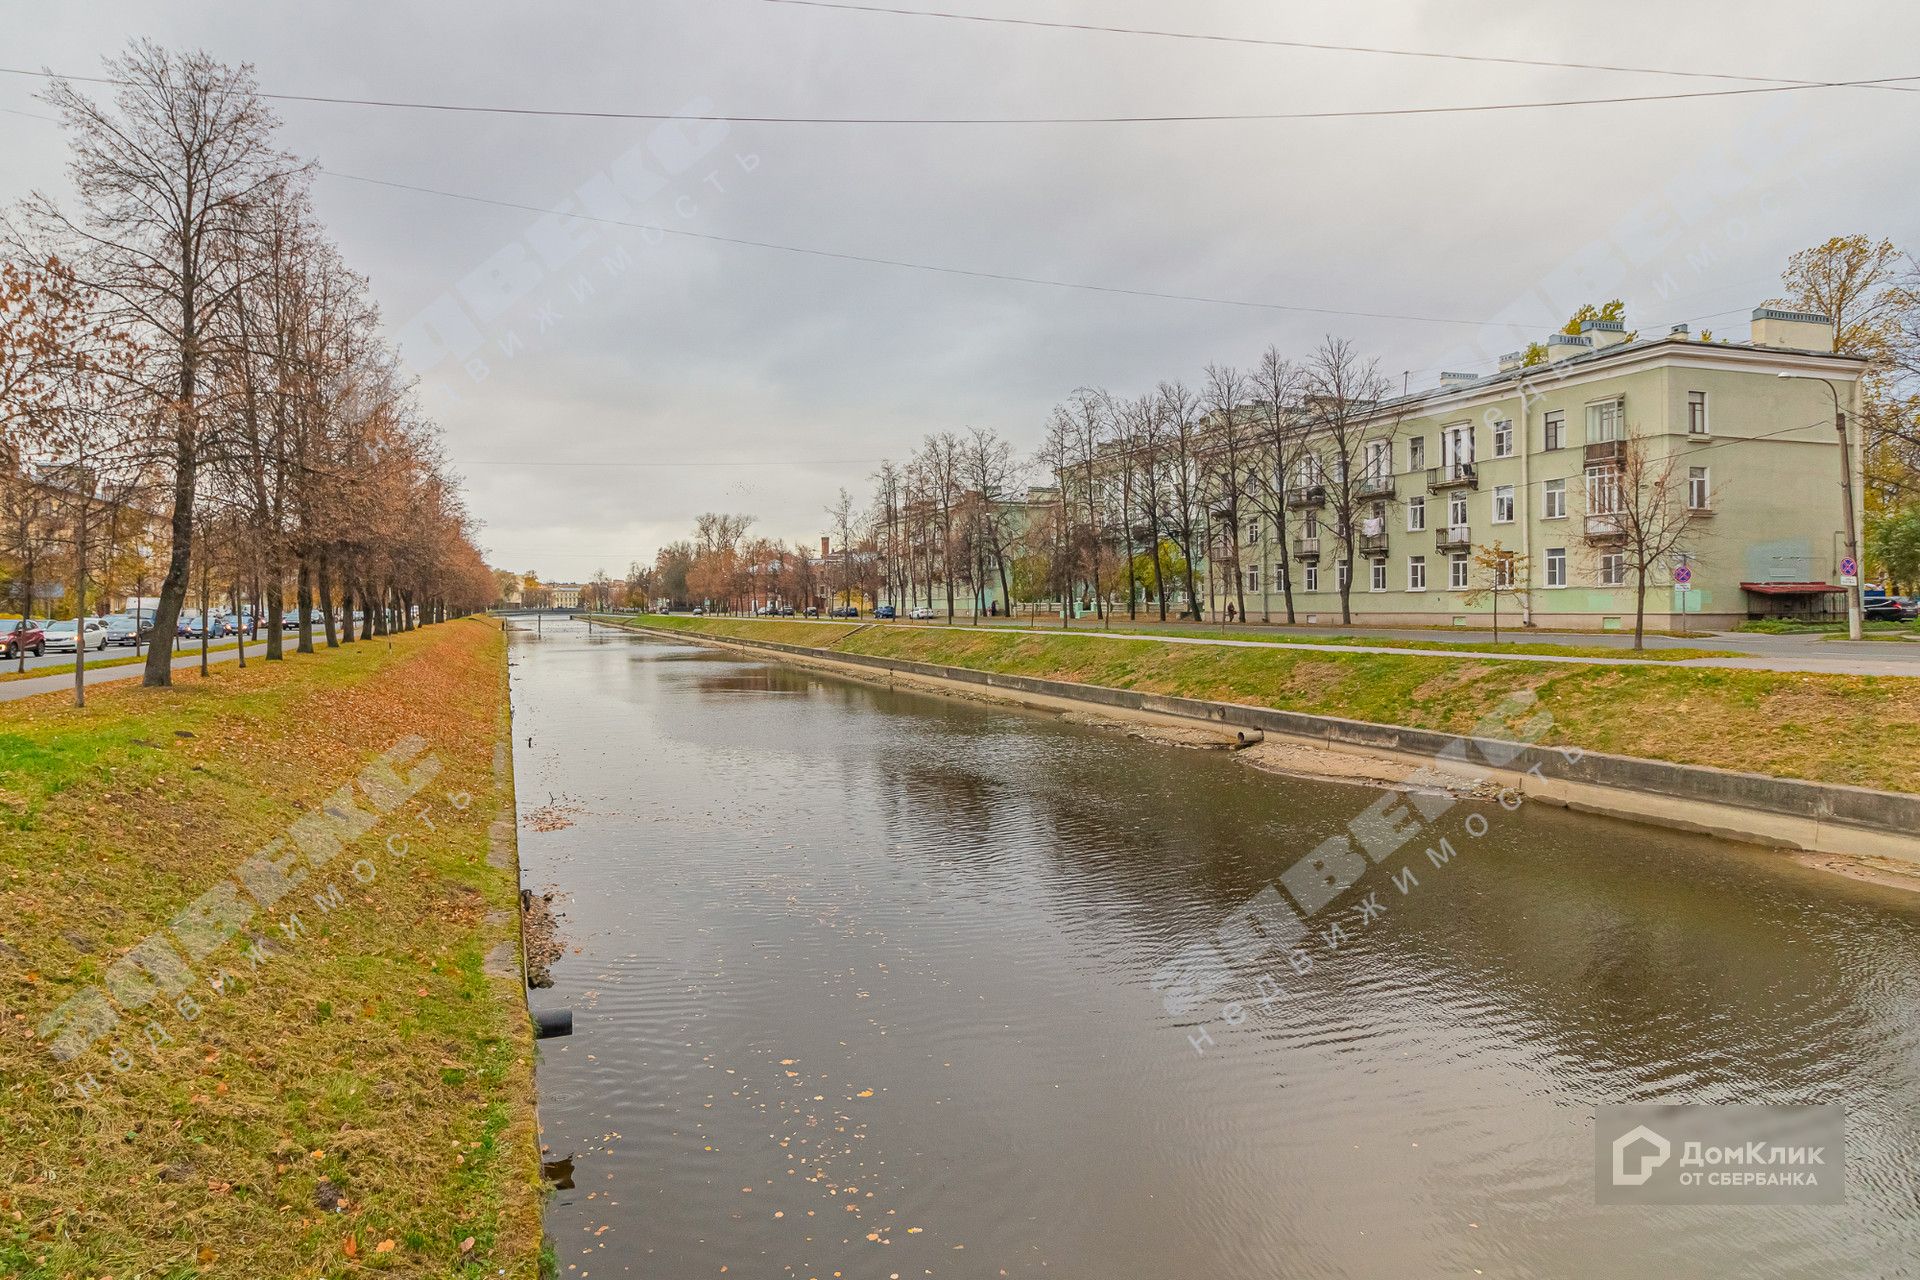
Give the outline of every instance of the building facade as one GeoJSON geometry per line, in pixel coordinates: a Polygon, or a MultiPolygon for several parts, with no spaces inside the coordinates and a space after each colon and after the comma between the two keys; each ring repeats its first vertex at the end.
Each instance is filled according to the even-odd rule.
{"type": "MultiPolygon", "coordinates": [[[[1635,540],[1620,536],[1622,465],[1630,448],[1643,460],[1637,475],[1670,477],[1672,501],[1687,506],[1687,536],[1647,574],[1646,613],[1649,627],[1730,626],[1752,615],[1830,610],[1837,603],[1845,544],[1837,407],[1852,421],[1863,359],[1833,353],[1833,328],[1825,317],[1761,309],[1746,342],[1700,341],[1681,328],[1658,338],[1630,340],[1620,322],[1590,322],[1579,336],[1553,335],[1545,362],[1526,367],[1516,352],[1492,375],[1444,374],[1439,387],[1382,402],[1368,412],[1358,465],[1356,527],[1341,530],[1329,513],[1327,461],[1314,452],[1287,482],[1288,541],[1282,546],[1273,523],[1247,514],[1236,522],[1240,583],[1224,583],[1218,546],[1211,557],[1221,610],[1243,587],[1249,618],[1283,616],[1282,563],[1291,572],[1296,614],[1308,622],[1340,622],[1340,582],[1352,574],[1351,611],[1356,623],[1485,626],[1494,600],[1473,590],[1493,575],[1478,557],[1498,549],[1515,554],[1516,588],[1499,606],[1509,621],[1576,629],[1632,629],[1635,612],[1635,540]]],[[[1858,430],[1848,450],[1856,525],[1862,520],[1858,430]]]]}

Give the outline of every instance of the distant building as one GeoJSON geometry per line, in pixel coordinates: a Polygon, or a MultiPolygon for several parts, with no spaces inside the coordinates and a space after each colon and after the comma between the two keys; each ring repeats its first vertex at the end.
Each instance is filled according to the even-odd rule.
{"type": "Polygon", "coordinates": [[[551,583],[544,586],[548,593],[551,607],[562,609],[576,609],[580,607],[585,584],[579,583],[551,583]]]}

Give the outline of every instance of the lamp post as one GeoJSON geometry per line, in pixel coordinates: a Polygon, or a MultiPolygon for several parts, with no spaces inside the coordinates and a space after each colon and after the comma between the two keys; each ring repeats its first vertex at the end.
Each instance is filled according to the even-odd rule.
{"type": "Polygon", "coordinates": [[[1835,427],[1840,447],[1846,557],[1853,567],[1852,583],[1846,586],[1848,611],[1848,635],[1850,640],[1861,640],[1863,633],[1863,613],[1861,579],[1864,568],[1854,507],[1851,456],[1845,412],[1841,408],[1836,386],[1828,379],[1811,375],[1800,375],[1782,371],[1777,376],[1782,379],[1818,381],[1827,387],[1833,402],[1835,427]]]}

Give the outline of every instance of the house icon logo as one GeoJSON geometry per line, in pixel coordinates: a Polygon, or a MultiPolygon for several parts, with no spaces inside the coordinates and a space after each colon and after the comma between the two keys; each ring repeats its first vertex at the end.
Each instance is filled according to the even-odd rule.
{"type": "Polygon", "coordinates": [[[1648,1182],[1655,1171],[1667,1162],[1671,1154],[1671,1143],[1652,1129],[1641,1124],[1612,1142],[1612,1183],[1616,1186],[1641,1186],[1648,1182]]]}

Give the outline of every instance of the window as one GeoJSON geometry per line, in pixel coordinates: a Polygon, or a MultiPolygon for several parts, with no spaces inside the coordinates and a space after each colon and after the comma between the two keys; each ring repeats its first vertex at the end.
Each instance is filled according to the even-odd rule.
{"type": "Polygon", "coordinates": [[[1258,565],[1246,568],[1246,592],[1257,594],[1260,590],[1260,571],[1258,565]]]}
{"type": "Polygon", "coordinates": [[[1475,458],[1474,435],[1471,423],[1454,425],[1444,428],[1441,434],[1441,462],[1443,467],[1458,469],[1472,464],[1475,458]]]}
{"type": "Polygon", "coordinates": [[[1469,585],[1469,569],[1468,556],[1464,553],[1455,553],[1450,556],[1449,565],[1449,577],[1450,587],[1457,590],[1464,589],[1469,585]]]}
{"type": "Polygon", "coordinates": [[[1370,483],[1383,483],[1393,475],[1390,441],[1369,441],[1366,447],[1364,479],[1370,483]]]}
{"type": "Polygon", "coordinates": [[[1318,564],[1310,563],[1305,566],[1304,575],[1304,589],[1309,592],[1318,591],[1318,564]]]}
{"type": "Polygon", "coordinates": [[[1604,553],[1600,558],[1600,585],[1613,586],[1625,585],[1626,580],[1626,567],[1625,554],[1620,552],[1604,553]]]}
{"type": "Polygon", "coordinates": [[[1305,512],[1303,532],[1303,538],[1316,538],[1319,534],[1319,526],[1318,515],[1315,510],[1310,509],[1305,512]]]}
{"type": "Polygon", "coordinates": [[[1426,564],[1424,556],[1410,556],[1408,562],[1408,591],[1424,591],[1426,587],[1426,564]]]}
{"type": "MultiPolygon", "coordinates": [[[[1496,486],[1493,501],[1493,521],[1497,524],[1513,523],[1515,517],[1515,504],[1514,487],[1510,485],[1496,486]]],[[[1464,518],[1457,523],[1465,523],[1464,518]]]]}
{"type": "Polygon", "coordinates": [[[1618,441],[1624,438],[1623,423],[1623,403],[1619,398],[1586,406],[1586,443],[1591,444],[1618,441]]]}
{"type": "Polygon", "coordinates": [[[1566,500],[1566,480],[1562,479],[1545,480],[1543,490],[1543,519],[1563,519],[1567,515],[1566,500]]]}
{"type": "Polygon", "coordinates": [[[1295,465],[1295,488],[1306,489],[1322,484],[1322,473],[1318,458],[1310,454],[1301,457],[1295,465]]]}
{"type": "Polygon", "coordinates": [[[1426,527],[1426,513],[1424,496],[1417,495],[1407,498],[1407,527],[1408,531],[1423,531],[1426,527]]]}
{"type": "Polygon", "coordinates": [[[1349,561],[1345,558],[1341,558],[1336,561],[1336,590],[1347,590],[1350,578],[1350,570],[1349,561]]]}
{"type": "Polygon", "coordinates": [[[1589,514],[1600,515],[1616,514],[1620,508],[1620,488],[1618,471],[1612,467],[1592,467],[1585,470],[1587,510],[1589,514]]]}
{"type": "Polygon", "coordinates": [[[1688,509],[1694,511],[1705,511],[1710,509],[1710,489],[1708,468],[1703,466],[1694,466],[1689,468],[1688,479],[1688,509]]]}
{"type": "Polygon", "coordinates": [[[1549,451],[1565,448],[1565,411],[1556,410],[1545,413],[1543,433],[1543,450],[1549,451]]]}
{"type": "Polygon", "coordinates": [[[1376,592],[1386,591],[1387,587],[1387,568],[1385,559],[1375,559],[1371,562],[1370,589],[1376,592]]]}
{"type": "Polygon", "coordinates": [[[1503,420],[1495,423],[1493,429],[1493,441],[1494,457],[1501,458],[1512,456],[1514,451],[1514,436],[1512,421],[1503,420]]]}
{"type": "Polygon", "coordinates": [[[1547,548],[1545,562],[1546,584],[1547,588],[1561,588],[1567,586],[1567,558],[1565,548],[1547,548]]]}
{"type": "Polygon", "coordinates": [[[1246,520],[1244,533],[1246,546],[1256,545],[1260,542],[1261,523],[1258,518],[1246,520]]]}
{"type": "Polygon", "coordinates": [[[1425,441],[1423,436],[1409,438],[1408,447],[1408,459],[1410,469],[1423,469],[1426,464],[1425,441]]]}
{"type": "Polygon", "coordinates": [[[1457,529],[1468,526],[1468,508],[1466,496],[1463,492],[1455,492],[1449,496],[1448,511],[1448,527],[1457,529]]]}
{"type": "Polygon", "coordinates": [[[1284,576],[1285,570],[1284,562],[1276,562],[1271,567],[1270,582],[1275,590],[1280,589],[1287,580],[1284,576]]]}
{"type": "Polygon", "coordinates": [[[1517,577],[1517,565],[1516,556],[1514,552],[1501,551],[1496,554],[1494,561],[1494,586],[1499,589],[1510,589],[1516,585],[1517,577]]]}
{"type": "Polygon", "coordinates": [[[1689,391],[1688,396],[1688,431],[1690,435],[1705,435],[1709,433],[1707,399],[1707,393],[1703,391],[1689,391]]]}

